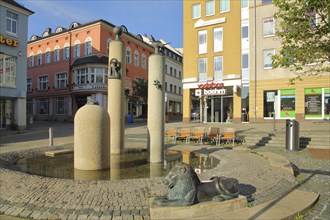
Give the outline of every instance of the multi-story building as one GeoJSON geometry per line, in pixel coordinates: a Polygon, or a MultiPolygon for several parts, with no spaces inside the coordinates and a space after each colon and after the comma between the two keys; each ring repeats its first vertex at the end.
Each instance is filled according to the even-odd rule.
{"type": "Polygon", "coordinates": [[[8,128],[12,125],[12,128],[26,128],[26,80],[27,70],[26,55],[28,24],[28,16],[32,15],[34,12],[24,7],[13,0],[1,0],[0,3],[0,80],[0,128],[8,128]]]}
{"type": "MultiPolygon", "coordinates": [[[[183,53],[178,49],[173,48],[172,46],[162,39],[159,40],[164,46],[162,49],[165,59],[165,89],[164,87],[165,94],[165,105],[166,121],[171,120],[172,117],[177,117],[181,118],[182,114],[182,85],[183,67],[182,69],[183,63],[183,53]]],[[[147,36],[143,35],[143,40],[151,45],[152,42],[147,36]]]]}
{"type": "Polygon", "coordinates": [[[205,122],[248,122],[267,121],[275,116],[276,120],[289,119],[295,119],[300,120],[329,118],[330,104],[330,80],[329,73],[322,73],[316,77],[303,77],[303,81],[297,81],[293,86],[288,81],[296,75],[288,69],[278,68],[272,68],[272,61],[271,57],[281,46],[281,42],[275,38],[275,22],[273,16],[277,9],[270,0],[256,0],[256,8],[252,1],[209,0],[205,1],[184,1],[184,48],[185,58],[183,64],[184,68],[183,81],[183,121],[188,122],[196,119],[205,122]]]}
{"type": "MultiPolygon", "coordinates": [[[[27,95],[27,111],[29,115],[33,115],[36,119],[43,120],[71,120],[78,109],[85,104],[88,96],[92,96],[102,107],[107,108],[107,83],[109,44],[115,37],[112,31],[115,26],[104,20],[99,20],[84,24],[80,24],[74,21],[68,28],[61,27],[57,27],[54,32],[48,27],[41,36],[33,35],[28,43],[27,54],[28,65],[27,86],[28,90],[27,95]]],[[[123,31],[121,38],[126,46],[126,71],[125,88],[127,113],[134,113],[136,117],[143,113],[139,97],[134,97],[133,92],[133,82],[135,78],[148,79],[148,58],[154,52],[154,48],[144,42],[141,35],[134,35],[128,32],[126,27],[122,25],[123,31]]]]}
{"type": "Polygon", "coordinates": [[[276,37],[276,31],[274,13],[278,10],[271,0],[256,0],[256,8],[253,1],[246,1],[246,4],[250,4],[249,10],[250,44],[250,85],[249,96],[250,107],[249,109],[250,121],[269,121],[275,116],[276,120],[289,119],[295,119],[299,121],[314,119],[329,119],[330,105],[330,72],[321,73],[317,76],[308,76],[302,77],[302,81],[296,80],[294,84],[289,84],[289,79],[296,77],[296,73],[285,68],[273,68],[272,65],[271,55],[277,53],[281,47],[281,43],[276,37]]]}
{"type": "Polygon", "coordinates": [[[183,76],[183,121],[188,122],[192,120],[193,115],[199,117],[201,122],[223,122],[235,120],[240,120],[241,114],[241,96],[238,88],[241,87],[241,53],[241,1],[218,0],[200,1],[183,1],[184,21],[184,26],[183,35],[184,41],[183,48],[185,56],[183,64],[184,73],[183,76]]]}

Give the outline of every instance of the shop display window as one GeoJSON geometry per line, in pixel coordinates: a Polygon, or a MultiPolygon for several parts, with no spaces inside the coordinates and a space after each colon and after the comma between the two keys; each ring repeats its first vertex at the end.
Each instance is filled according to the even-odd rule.
{"type": "Polygon", "coordinates": [[[295,90],[293,89],[289,89],[291,90],[280,90],[281,98],[280,105],[281,103],[280,116],[282,118],[294,118],[296,113],[295,100],[296,96],[295,95],[295,90]]]}

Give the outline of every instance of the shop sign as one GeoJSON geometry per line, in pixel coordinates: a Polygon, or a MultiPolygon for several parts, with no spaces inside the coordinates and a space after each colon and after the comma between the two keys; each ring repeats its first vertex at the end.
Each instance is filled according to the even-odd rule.
{"type": "Polygon", "coordinates": [[[307,88],[309,89],[305,89],[305,95],[320,94],[322,94],[322,88],[307,88]]]}
{"type": "Polygon", "coordinates": [[[0,43],[3,44],[14,47],[17,47],[19,45],[19,41],[14,39],[9,38],[5,38],[5,35],[4,37],[1,33],[0,36],[0,43]]]}
{"type": "Polygon", "coordinates": [[[197,96],[201,97],[202,95],[207,96],[225,95],[227,94],[227,89],[221,88],[223,89],[214,89],[206,90],[208,89],[199,90],[195,90],[195,96],[197,96]]]}
{"type": "Polygon", "coordinates": [[[208,83],[198,84],[198,88],[202,89],[211,88],[216,88],[223,87],[224,85],[224,83],[218,83],[210,82],[212,83],[208,83]]]}

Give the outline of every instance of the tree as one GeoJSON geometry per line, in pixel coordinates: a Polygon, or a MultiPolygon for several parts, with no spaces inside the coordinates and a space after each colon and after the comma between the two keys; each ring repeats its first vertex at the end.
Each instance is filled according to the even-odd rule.
{"type": "Polygon", "coordinates": [[[286,67],[297,73],[297,77],[293,81],[296,79],[302,79],[301,76],[313,76],[321,74],[323,72],[330,73],[330,66],[329,62],[330,58],[330,0],[273,0],[274,5],[278,7],[278,12],[276,12],[274,16],[277,22],[276,29],[276,35],[281,41],[281,49],[277,54],[272,57],[274,67],[286,67]]]}
{"type": "Polygon", "coordinates": [[[133,91],[134,95],[141,98],[144,103],[147,103],[148,91],[148,81],[146,79],[140,78],[135,78],[133,85],[133,91]]]}

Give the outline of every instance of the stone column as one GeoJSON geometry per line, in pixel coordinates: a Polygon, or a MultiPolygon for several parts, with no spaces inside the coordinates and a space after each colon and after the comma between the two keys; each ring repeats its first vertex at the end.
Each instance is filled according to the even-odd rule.
{"type": "Polygon", "coordinates": [[[125,100],[124,91],[124,82],[126,74],[125,53],[125,46],[123,42],[119,38],[122,33],[121,27],[115,27],[113,32],[116,36],[116,39],[110,42],[109,59],[109,76],[108,83],[108,111],[110,118],[110,126],[111,130],[110,137],[110,154],[122,154],[124,147],[124,131],[125,121],[124,98],[125,100]]]}
{"type": "Polygon", "coordinates": [[[164,80],[164,59],[163,55],[159,51],[159,47],[161,46],[159,42],[154,43],[155,50],[155,54],[149,57],[148,82],[148,119],[147,123],[148,129],[148,144],[149,158],[149,162],[162,162],[164,159],[163,151],[164,141],[164,80]]]}

